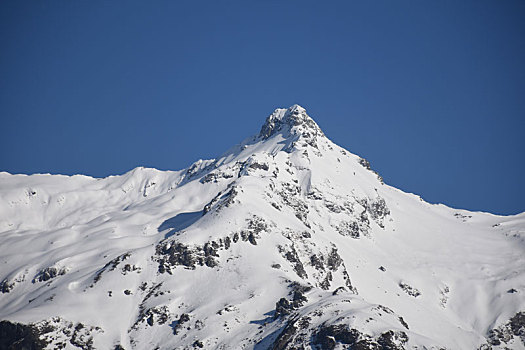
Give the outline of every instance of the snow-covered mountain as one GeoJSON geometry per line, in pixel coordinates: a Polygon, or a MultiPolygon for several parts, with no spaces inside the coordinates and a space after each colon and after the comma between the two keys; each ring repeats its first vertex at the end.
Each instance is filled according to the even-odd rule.
{"type": "Polygon", "coordinates": [[[85,176],[33,175],[0,174],[0,320],[0,349],[78,348],[85,349],[454,349],[525,348],[525,213],[506,217],[430,204],[413,194],[408,194],[385,184],[365,160],[332,143],[300,105],[277,110],[267,118],[259,134],[234,147],[216,160],[200,160],[181,172],[138,168],[123,175],[98,179],[85,176]]]}

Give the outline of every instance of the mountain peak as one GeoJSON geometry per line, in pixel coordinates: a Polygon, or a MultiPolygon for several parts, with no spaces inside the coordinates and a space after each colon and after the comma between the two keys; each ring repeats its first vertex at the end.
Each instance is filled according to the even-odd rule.
{"type": "Polygon", "coordinates": [[[324,134],[315,121],[309,116],[304,108],[297,104],[295,104],[287,109],[283,108],[278,108],[267,118],[258,136],[263,139],[267,139],[276,134],[281,133],[285,136],[289,134],[296,135],[301,135],[309,137],[316,136],[324,136],[324,134]]]}
{"type": "Polygon", "coordinates": [[[0,275],[0,349],[20,348],[145,349],[324,349],[357,348],[380,349],[525,349],[525,273],[525,214],[508,217],[431,205],[420,198],[380,183],[372,172],[368,162],[330,142],[302,107],[296,105],[277,110],[268,117],[259,136],[251,137],[218,159],[197,161],[187,169],[172,172],[138,168],[124,175],[101,179],[47,175],[26,176],[0,173],[0,248],[0,275]]]}

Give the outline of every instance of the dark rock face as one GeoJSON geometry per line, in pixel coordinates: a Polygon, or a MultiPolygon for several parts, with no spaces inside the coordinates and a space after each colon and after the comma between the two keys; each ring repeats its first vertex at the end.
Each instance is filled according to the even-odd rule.
{"type": "Polygon", "coordinates": [[[39,350],[44,348],[47,346],[47,342],[39,338],[39,332],[37,328],[31,325],[27,325],[5,321],[0,321],[0,350],[39,350]]]}
{"type": "Polygon", "coordinates": [[[495,346],[506,344],[516,338],[520,339],[520,340],[525,347],[525,312],[523,311],[514,315],[508,322],[497,328],[493,329],[488,332],[487,339],[488,344],[495,346]]]}
{"type": "Polygon", "coordinates": [[[336,229],[340,235],[344,236],[348,236],[355,239],[360,238],[360,233],[361,231],[358,223],[354,221],[350,222],[346,221],[342,221],[336,228],[336,229]]]}
{"type": "Polygon", "coordinates": [[[81,323],[75,323],[66,321],[58,317],[54,317],[34,324],[23,324],[6,321],[0,321],[0,350],[38,350],[46,348],[61,349],[66,348],[69,344],[76,348],[84,350],[93,350],[93,332],[103,332],[100,328],[85,325],[81,323]]]}
{"type": "Polygon", "coordinates": [[[218,171],[214,172],[211,172],[204,176],[199,180],[202,184],[213,182],[216,183],[220,181],[222,179],[226,179],[233,178],[233,175],[231,174],[218,171]]]}
{"type": "Polygon", "coordinates": [[[188,269],[194,269],[198,266],[206,266],[212,268],[217,267],[219,263],[218,260],[220,251],[230,249],[231,245],[241,241],[250,243],[256,245],[261,233],[266,232],[270,232],[272,224],[258,216],[254,215],[251,218],[247,219],[245,228],[239,232],[235,232],[229,236],[210,241],[201,246],[199,245],[189,246],[169,238],[157,245],[154,260],[159,263],[158,273],[167,273],[172,274],[172,270],[179,265],[188,269]]]}
{"type": "Polygon", "coordinates": [[[189,269],[194,269],[198,266],[216,267],[218,263],[216,259],[219,257],[218,250],[227,246],[227,250],[230,246],[231,239],[228,237],[225,239],[220,239],[218,243],[214,241],[207,242],[202,246],[197,246],[191,247],[177,242],[167,241],[157,246],[155,259],[159,264],[158,273],[172,273],[172,269],[178,266],[182,266],[189,269]]]}
{"type": "Polygon", "coordinates": [[[359,164],[368,170],[374,173],[377,177],[379,181],[383,184],[383,179],[375,170],[371,169],[371,166],[369,161],[363,158],[359,158],[359,161],[358,159],[359,164]]]}
{"type": "Polygon", "coordinates": [[[314,329],[308,328],[310,324],[310,319],[304,315],[303,317],[290,320],[273,343],[272,350],[281,350],[304,349],[310,347],[320,350],[332,350],[336,348],[364,350],[404,350],[409,338],[405,332],[390,330],[381,334],[376,338],[364,333],[345,324],[323,324],[314,329]]]}
{"type": "Polygon", "coordinates": [[[405,348],[404,346],[408,341],[408,337],[406,333],[401,331],[395,332],[391,330],[384,333],[377,339],[377,343],[380,345],[381,349],[387,350],[401,350],[405,348]]]}
{"type": "Polygon", "coordinates": [[[156,306],[151,308],[147,308],[147,301],[165,294],[165,292],[161,290],[162,283],[157,284],[150,287],[148,291],[147,283],[145,283],[139,287],[139,291],[146,292],[144,297],[139,306],[139,314],[134,324],[130,329],[137,329],[139,325],[146,323],[147,325],[151,327],[155,325],[164,325],[170,318],[170,314],[169,309],[166,305],[160,306],[156,306]]]}
{"type": "Polygon", "coordinates": [[[284,183],[282,190],[277,193],[280,197],[283,203],[294,211],[296,217],[304,223],[306,227],[310,228],[310,224],[308,223],[307,218],[309,210],[308,206],[306,202],[300,198],[301,189],[300,186],[294,184],[284,183]]]}
{"type": "Polygon", "coordinates": [[[81,323],[79,323],[75,325],[73,332],[71,336],[70,343],[74,346],[81,349],[86,350],[90,350],[94,349],[93,346],[93,338],[89,336],[86,336],[82,330],[83,330],[85,326],[81,323]]]}
{"type": "Polygon", "coordinates": [[[274,342],[272,348],[272,350],[284,350],[289,348],[288,346],[291,341],[292,341],[294,336],[297,332],[298,330],[295,325],[294,322],[289,322],[287,325],[274,342]]]}
{"type": "Polygon", "coordinates": [[[403,318],[404,317],[399,316],[398,319],[399,321],[403,326],[404,327],[408,330],[409,328],[408,324],[406,322],[403,318]]]}
{"type": "Polygon", "coordinates": [[[360,165],[364,167],[368,170],[371,170],[370,162],[367,160],[363,158],[360,158],[358,161],[360,165]]]}
{"type": "Polygon", "coordinates": [[[343,261],[338,252],[337,248],[333,247],[328,256],[327,261],[327,265],[330,270],[334,271],[338,269],[341,265],[343,261]]]}
{"type": "Polygon", "coordinates": [[[266,171],[270,170],[268,164],[264,163],[260,163],[254,162],[248,166],[250,167],[248,168],[254,169],[258,169],[266,171]]]}
{"type": "Polygon", "coordinates": [[[98,271],[97,272],[94,277],[93,282],[90,286],[92,288],[102,277],[105,272],[112,271],[116,269],[120,263],[127,259],[131,256],[130,253],[126,253],[119,256],[118,256],[107,263],[98,271]]]}
{"type": "Polygon", "coordinates": [[[370,202],[370,204],[368,208],[371,216],[373,220],[377,222],[379,226],[383,228],[383,220],[386,216],[390,214],[390,211],[386,204],[385,200],[381,197],[377,197],[377,198],[370,202]]]}
{"type": "Polygon", "coordinates": [[[229,207],[236,202],[236,198],[239,193],[239,189],[234,185],[230,185],[226,193],[220,192],[208,203],[204,207],[203,212],[203,216],[214,209],[216,213],[219,212],[224,208],[229,207]]]}
{"type": "Polygon", "coordinates": [[[58,269],[55,267],[49,267],[40,271],[35,277],[33,281],[34,284],[36,281],[41,282],[47,281],[58,276],[67,274],[65,269],[58,269]]]}
{"type": "Polygon", "coordinates": [[[304,267],[294,246],[292,245],[289,250],[279,245],[279,249],[284,258],[290,262],[294,270],[297,274],[300,277],[304,279],[309,277],[308,276],[304,267]]]}
{"type": "Polygon", "coordinates": [[[213,257],[218,255],[215,249],[207,244],[203,247],[196,247],[192,248],[181,243],[170,242],[161,246],[157,247],[157,254],[163,258],[159,258],[159,272],[162,273],[167,272],[171,274],[171,269],[177,266],[182,266],[191,269],[195,269],[196,265],[213,267],[217,264],[213,257]]]}
{"type": "Polygon", "coordinates": [[[173,334],[176,335],[177,335],[184,326],[184,324],[190,321],[190,317],[188,314],[184,313],[183,313],[176,322],[174,322],[173,330],[173,334]]]}
{"type": "Polygon", "coordinates": [[[297,283],[292,283],[290,286],[292,290],[292,298],[293,299],[289,300],[285,298],[281,298],[276,304],[276,308],[274,316],[275,319],[288,315],[293,311],[298,309],[305,304],[308,300],[304,294],[312,289],[312,286],[307,286],[301,285],[297,283]]]}
{"type": "Polygon", "coordinates": [[[334,245],[331,250],[326,254],[321,254],[317,255],[315,254],[310,256],[310,264],[318,270],[318,271],[326,273],[324,279],[319,282],[319,287],[325,290],[330,289],[333,278],[333,273],[336,273],[342,267],[341,273],[345,281],[346,286],[351,293],[357,294],[357,290],[353,287],[349,276],[345,266],[341,257],[338,252],[334,245]]]}
{"type": "Polygon", "coordinates": [[[361,349],[364,344],[359,341],[361,334],[360,332],[354,329],[349,329],[349,327],[345,325],[331,325],[329,326],[322,326],[315,335],[313,343],[318,346],[322,349],[327,349],[331,350],[334,349],[337,343],[347,344],[348,345],[356,348],[359,346],[361,349]]]}
{"type": "Polygon", "coordinates": [[[370,336],[359,331],[351,328],[347,325],[337,324],[338,325],[322,326],[316,334],[313,341],[315,345],[319,346],[322,349],[333,350],[338,343],[346,345],[350,349],[364,349],[391,350],[400,350],[405,349],[404,344],[408,343],[408,337],[405,332],[399,331],[395,332],[391,330],[382,334],[375,340],[370,336]]]}
{"type": "Polygon", "coordinates": [[[510,319],[509,325],[512,332],[515,336],[521,336],[525,337],[525,312],[520,312],[510,319]]]}
{"type": "Polygon", "coordinates": [[[146,321],[149,326],[153,326],[153,325],[157,324],[161,325],[166,323],[168,321],[169,317],[169,312],[167,306],[162,306],[164,307],[155,307],[147,310],[144,314],[144,318],[146,318],[146,321]]]}
{"type": "Polygon", "coordinates": [[[390,211],[384,199],[379,196],[373,199],[366,198],[358,199],[359,204],[365,209],[361,214],[358,220],[361,232],[366,234],[368,230],[369,226],[369,220],[368,216],[374,221],[382,228],[384,228],[384,221],[387,216],[390,215],[390,211]]]}
{"type": "Polygon", "coordinates": [[[260,238],[260,232],[269,232],[269,225],[265,220],[260,217],[254,215],[251,219],[247,220],[247,229],[240,231],[240,236],[243,241],[249,241],[253,245],[257,245],[256,240],[260,238]]]}
{"type": "Polygon", "coordinates": [[[411,296],[416,297],[420,296],[421,294],[421,292],[417,289],[403,282],[401,282],[400,284],[399,282],[399,287],[406,293],[411,296]]]}
{"type": "Polygon", "coordinates": [[[0,291],[3,293],[9,293],[14,287],[15,283],[11,282],[8,281],[10,280],[5,279],[1,282],[0,283],[0,291]]]}
{"type": "Polygon", "coordinates": [[[293,309],[290,302],[285,298],[281,298],[276,304],[275,314],[274,317],[277,318],[290,314],[291,310],[293,310],[293,309]]]}

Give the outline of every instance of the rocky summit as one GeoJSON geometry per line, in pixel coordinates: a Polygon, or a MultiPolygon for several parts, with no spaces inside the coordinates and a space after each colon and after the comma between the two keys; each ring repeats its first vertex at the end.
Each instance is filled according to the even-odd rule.
{"type": "Polygon", "coordinates": [[[500,216],[427,203],[417,195],[405,193],[384,183],[369,162],[332,143],[302,107],[296,105],[286,109],[277,109],[267,118],[259,133],[235,146],[217,159],[198,161],[185,170],[171,171],[137,168],[121,176],[103,178],[38,174],[28,175],[0,174],[0,349],[398,349],[525,349],[525,214],[500,216]]]}

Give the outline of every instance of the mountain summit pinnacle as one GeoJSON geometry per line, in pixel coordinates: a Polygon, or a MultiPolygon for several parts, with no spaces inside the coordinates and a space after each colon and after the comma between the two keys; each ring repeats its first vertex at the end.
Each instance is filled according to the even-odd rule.
{"type": "Polygon", "coordinates": [[[315,121],[309,116],[304,108],[296,104],[287,109],[281,108],[276,109],[266,120],[258,136],[263,139],[267,139],[276,134],[281,133],[285,136],[287,134],[298,136],[301,135],[308,139],[314,138],[317,136],[324,136],[324,134],[315,121]]]}

